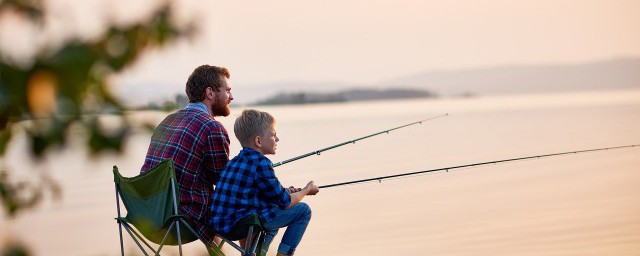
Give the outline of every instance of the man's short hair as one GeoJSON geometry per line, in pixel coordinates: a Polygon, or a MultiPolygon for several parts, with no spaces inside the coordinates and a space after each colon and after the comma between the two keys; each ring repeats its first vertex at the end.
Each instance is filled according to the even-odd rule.
{"type": "Polygon", "coordinates": [[[256,136],[265,134],[271,127],[275,122],[274,117],[268,113],[252,109],[248,109],[243,111],[241,115],[236,119],[234,126],[234,132],[236,137],[239,141],[242,146],[245,147],[251,145],[251,142],[256,136]]]}
{"type": "Polygon", "coordinates": [[[220,91],[220,88],[222,84],[223,76],[230,79],[230,74],[227,68],[207,65],[203,65],[196,68],[189,77],[186,86],[186,93],[191,103],[200,102],[204,100],[207,87],[212,87],[216,92],[220,91]]]}

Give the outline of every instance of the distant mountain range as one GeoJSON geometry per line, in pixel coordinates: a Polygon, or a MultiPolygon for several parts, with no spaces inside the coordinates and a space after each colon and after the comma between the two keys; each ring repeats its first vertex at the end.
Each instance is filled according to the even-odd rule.
{"type": "Polygon", "coordinates": [[[396,89],[414,92],[416,97],[432,97],[436,96],[449,97],[479,95],[513,94],[597,90],[632,88],[640,88],[640,58],[623,58],[612,60],[578,64],[517,65],[510,65],[482,68],[445,71],[429,71],[400,77],[369,85],[357,85],[334,82],[320,83],[292,82],[269,85],[270,91],[280,92],[274,95],[267,95],[260,99],[253,98],[253,103],[266,103],[271,100],[293,103],[306,97],[306,103],[319,102],[327,102],[358,100],[348,95],[353,94],[376,94],[368,100],[379,99],[399,98],[392,91],[396,89]]]}
{"type": "Polygon", "coordinates": [[[452,96],[468,94],[481,94],[479,95],[549,92],[630,88],[640,88],[640,58],[629,58],[582,64],[566,65],[519,65],[452,71],[433,71],[416,74],[387,81],[393,84],[398,84],[408,88],[425,89],[442,96],[452,96]]]}

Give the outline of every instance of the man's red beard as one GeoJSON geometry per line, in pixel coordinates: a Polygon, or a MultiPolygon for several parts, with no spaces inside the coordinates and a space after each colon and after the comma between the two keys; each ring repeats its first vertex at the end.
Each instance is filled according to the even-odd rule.
{"type": "Polygon", "coordinates": [[[213,116],[223,116],[225,117],[230,115],[230,111],[229,107],[230,101],[223,102],[218,100],[212,107],[212,110],[213,116]]]}

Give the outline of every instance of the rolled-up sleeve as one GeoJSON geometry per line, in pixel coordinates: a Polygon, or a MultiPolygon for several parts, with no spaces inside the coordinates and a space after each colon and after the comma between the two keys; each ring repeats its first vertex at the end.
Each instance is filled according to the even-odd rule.
{"type": "Polygon", "coordinates": [[[265,161],[261,161],[256,170],[256,183],[260,191],[260,195],[264,197],[268,201],[275,204],[282,209],[286,209],[289,205],[291,201],[290,195],[287,191],[281,184],[275,175],[275,173],[271,164],[265,161]]]}

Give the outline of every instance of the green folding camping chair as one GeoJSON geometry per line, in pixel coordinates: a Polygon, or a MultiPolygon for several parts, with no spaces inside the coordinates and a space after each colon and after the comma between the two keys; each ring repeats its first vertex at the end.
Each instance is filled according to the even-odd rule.
{"type": "Polygon", "coordinates": [[[113,167],[118,218],[116,218],[119,228],[121,255],[124,255],[124,248],[122,232],[123,227],[145,255],[149,255],[142,244],[152,251],[154,255],[159,255],[164,245],[178,245],[180,255],[182,255],[182,245],[188,243],[199,240],[205,244],[208,254],[212,256],[225,255],[220,249],[225,242],[229,244],[244,256],[255,256],[256,249],[261,247],[265,234],[256,213],[244,219],[228,234],[223,235],[217,234],[223,240],[219,245],[202,239],[194,229],[189,219],[179,213],[179,190],[175,180],[175,172],[172,160],[168,158],[147,172],[134,177],[123,177],[119,172],[117,166],[113,167]],[[246,237],[246,244],[244,249],[231,240],[238,240],[246,237]],[[121,217],[120,204],[120,197],[127,211],[126,217],[121,217]],[[156,249],[153,248],[144,238],[160,246],[156,249]]]}

